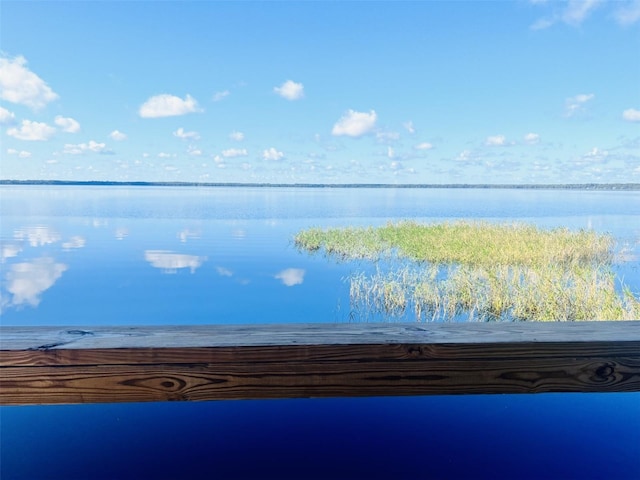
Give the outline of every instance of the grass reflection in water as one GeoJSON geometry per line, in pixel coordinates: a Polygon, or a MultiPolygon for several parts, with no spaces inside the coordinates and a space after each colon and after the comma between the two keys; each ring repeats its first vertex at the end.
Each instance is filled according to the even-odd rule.
{"type": "Polygon", "coordinates": [[[464,221],[429,224],[404,221],[375,228],[312,228],[299,232],[294,240],[297,247],[310,252],[323,251],[329,256],[344,260],[364,259],[376,264],[375,273],[357,271],[349,277],[352,316],[363,318],[379,315],[399,318],[413,315],[416,320],[450,320],[465,317],[469,320],[506,320],[563,321],[586,320],[630,320],[640,317],[640,300],[626,287],[616,289],[617,279],[612,270],[614,241],[611,236],[588,230],[573,231],[562,229],[545,230],[529,224],[496,224],[464,221]]]}

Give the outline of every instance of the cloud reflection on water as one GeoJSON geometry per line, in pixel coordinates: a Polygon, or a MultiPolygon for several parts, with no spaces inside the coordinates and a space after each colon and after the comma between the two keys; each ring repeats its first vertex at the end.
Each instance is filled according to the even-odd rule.
{"type": "Polygon", "coordinates": [[[189,268],[192,274],[208,258],[206,257],[175,253],[170,251],[160,250],[145,250],[145,260],[150,263],[153,267],[162,269],[163,273],[176,273],[178,269],[189,268]]]}
{"type": "Polygon", "coordinates": [[[60,263],[56,263],[54,259],[50,257],[42,257],[30,262],[24,262],[13,264],[5,275],[5,279],[8,293],[12,296],[6,303],[3,299],[2,306],[18,306],[23,304],[27,304],[36,307],[40,302],[40,294],[52,287],[55,283],[67,269],[67,265],[60,263]]]}
{"type": "Polygon", "coordinates": [[[274,277],[275,278],[281,280],[282,283],[287,286],[293,286],[301,284],[304,282],[305,269],[289,268],[278,272],[274,277]]]}
{"type": "Polygon", "coordinates": [[[45,226],[34,226],[32,227],[27,227],[16,229],[14,232],[14,238],[17,240],[27,241],[31,247],[36,247],[58,242],[61,238],[60,234],[49,227],[45,226]]]}

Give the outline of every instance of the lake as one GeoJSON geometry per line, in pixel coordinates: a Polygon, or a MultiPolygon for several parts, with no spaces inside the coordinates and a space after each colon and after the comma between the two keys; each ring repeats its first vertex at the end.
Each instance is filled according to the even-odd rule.
{"type": "MultiPolygon", "coordinates": [[[[637,294],[640,290],[640,191],[609,191],[489,189],[325,188],[0,186],[2,260],[1,325],[114,325],[345,322],[351,321],[347,276],[362,265],[297,251],[291,239],[298,230],[313,226],[381,225],[391,220],[410,219],[427,222],[473,219],[495,222],[530,222],[546,228],[592,229],[614,235],[619,259],[613,267],[621,280],[637,294]]],[[[0,408],[2,444],[0,474],[2,478],[224,478],[444,478],[640,478],[640,393],[624,394],[568,394],[498,395],[91,405],[0,408]]]]}

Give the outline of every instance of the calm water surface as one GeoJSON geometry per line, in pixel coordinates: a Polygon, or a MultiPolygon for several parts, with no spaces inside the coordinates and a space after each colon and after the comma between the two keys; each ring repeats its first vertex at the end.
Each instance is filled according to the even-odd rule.
{"type": "MultiPolygon", "coordinates": [[[[358,266],[296,251],[291,240],[296,231],[312,226],[378,225],[398,218],[431,221],[462,219],[532,222],[545,227],[586,228],[613,234],[624,259],[615,269],[633,291],[640,292],[640,193],[522,190],[340,189],[47,187],[0,187],[0,239],[2,243],[1,325],[74,325],[321,322],[349,321],[348,286],[343,279],[358,266]]],[[[640,478],[640,396],[636,394],[543,394],[344,399],[132,404],[1,408],[0,478],[4,479],[161,478],[640,478]]]]}

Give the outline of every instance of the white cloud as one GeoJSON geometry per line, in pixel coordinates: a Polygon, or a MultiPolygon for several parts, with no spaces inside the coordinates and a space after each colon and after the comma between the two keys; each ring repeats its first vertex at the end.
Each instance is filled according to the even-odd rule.
{"type": "Polygon", "coordinates": [[[229,138],[236,141],[240,141],[244,140],[245,136],[244,133],[238,131],[234,131],[229,134],[229,138]]]}
{"type": "Polygon", "coordinates": [[[593,94],[579,94],[575,96],[567,98],[565,101],[565,116],[570,117],[574,116],[584,111],[585,105],[588,101],[592,100],[596,96],[593,94]]]}
{"type": "Polygon", "coordinates": [[[632,122],[640,122],[640,110],[636,110],[636,109],[631,108],[626,110],[625,110],[622,115],[624,120],[632,122]]]}
{"type": "Polygon", "coordinates": [[[38,109],[43,107],[48,103],[58,98],[58,96],[42,79],[25,67],[27,63],[25,57],[19,56],[12,59],[6,58],[0,58],[0,98],[10,102],[25,105],[33,109],[38,109]]]}
{"type": "Polygon", "coordinates": [[[583,155],[583,158],[588,160],[597,161],[601,161],[605,159],[605,158],[609,156],[609,152],[605,150],[602,150],[596,147],[595,146],[592,150],[583,155]]]}
{"type": "Polygon", "coordinates": [[[525,143],[530,144],[530,145],[539,143],[540,139],[540,135],[535,133],[529,133],[524,136],[524,139],[525,143]]]}
{"type": "Polygon", "coordinates": [[[241,149],[229,148],[231,149],[226,149],[221,152],[223,157],[228,158],[244,156],[245,156],[249,155],[246,149],[241,149]]]}
{"type": "Polygon", "coordinates": [[[628,26],[637,22],[640,20],[640,0],[636,0],[629,2],[614,12],[614,17],[618,23],[624,26],[628,26]]]}
{"type": "Polygon", "coordinates": [[[553,6],[555,10],[550,16],[539,19],[530,27],[534,30],[539,30],[547,28],[558,22],[562,22],[572,26],[579,26],[586,20],[597,7],[604,3],[603,0],[569,0],[565,2],[548,2],[534,1],[533,3],[542,5],[547,3],[553,6]],[[557,5],[562,5],[564,9],[557,9],[557,5]]]}
{"type": "Polygon", "coordinates": [[[403,126],[410,134],[414,134],[416,130],[415,129],[412,121],[408,121],[404,123],[403,122],[403,126]]]}
{"type": "Polygon", "coordinates": [[[13,264],[5,276],[8,292],[12,294],[10,305],[15,306],[24,304],[28,304],[35,307],[40,303],[39,295],[53,286],[67,268],[66,264],[56,263],[53,258],[43,257],[33,261],[13,264]]]}
{"type": "Polygon", "coordinates": [[[304,87],[302,83],[298,83],[288,80],[279,87],[274,87],[273,91],[285,99],[292,100],[296,100],[300,99],[304,97],[304,87]]]}
{"type": "Polygon", "coordinates": [[[21,140],[34,141],[47,141],[55,132],[55,128],[48,125],[46,123],[34,122],[27,120],[22,120],[20,128],[9,128],[6,133],[8,135],[21,140]]]}
{"type": "Polygon", "coordinates": [[[372,109],[369,113],[363,112],[358,112],[350,109],[345,113],[333,127],[332,132],[333,136],[340,136],[344,135],[354,137],[359,137],[369,132],[374,128],[377,118],[376,112],[372,109]]]}
{"type": "Polygon", "coordinates": [[[199,108],[197,101],[189,95],[186,95],[185,99],[175,96],[167,94],[161,94],[149,98],[139,109],[139,115],[144,118],[155,118],[184,115],[190,113],[203,111],[199,108]]]}
{"type": "Polygon", "coordinates": [[[25,151],[24,150],[20,151],[13,149],[7,149],[7,154],[12,155],[16,155],[20,158],[28,158],[32,155],[31,152],[25,151]]]}
{"type": "Polygon", "coordinates": [[[428,150],[433,148],[433,146],[431,143],[427,142],[423,142],[413,147],[418,150],[428,150]]]}
{"type": "Polygon", "coordinates": [[[213,95],[212,100],[215,102],[221,101],[221,100],[230,95],[230,91],[229,90],[225,90],[223,91],[217,92],[213,95]]]}
{"type": "Polygon", "coordinates": [[[190,145],[187,150],[187,153],[192,156],[200,156],[203,154],[202,150],[196,147],[190,145]]]}
{"type": "Polygon", "coordinates": [[[392,147],[388,147],[387,150],[387,157],[391,159],[392,158],[394,158],[395,154],[394,149],[392,147]]]}
{"type": "Polygon", "coordinates": [[[13,124],[15,120],[15,114],[4,108],[0,107],[0,125],[13,124]]]}
{"type": "Polygon", "coordinates": [[[489,146],[503,146],[507,145],[507,141],[505,136],[503,135],[497,135],[493,136],[490,136],[486,138],[485,144],[489,146]]]}
{"type": "Polygon", "coordinates": [[[565,23],[576,26],[579,25],[590,15],[592,11],[602,3],[602,0],[569,0],[565,9],[562,14],[562,19],[565,23]]]}
{"type": "Polygon", "coordinates": [[[274,161],[282,159],[284,157],[284,153],[281,151],[276,150],[276,149],[272,147],[268,149],[263,151],[263,159],[268,160],[274,161]]]}
{"type": "Polygon", "coordinates": [[[175,157],[175,154],[170,154],[165,152],[161,152],[156,155],[160,158],[171,158],[175,157]]]}
{"type": "Polygon", "coordinates": [[[127,135],[117,130],[113,130],[109,135],[110,138],[115,141],[123,141],[127,139],[127,135]]]}
{"type": "Polygon", "coordinates": [[[376,134],[376,140],[381,143],[392,143],[400,139],[400,135],[398,132],[384,131],[377,131],[376,134]]]}
{"type": "Polygon", "coordinates": [[[153,267],[162,269],[164,273],[176,273],[178,269],[189,268],[192,274],[198,268],[199,268],[206,259],[206,257],[174,253],[169,251],[155,250],[145,250],[145,260],[150,263],[153,267]]]}
{"type": "Polygon", "coordinates": [[[187,132],[181,127],[174,132],[173,131],[173,135],[179,138],[187,140],[199,140],[200,138],[199,134],[195,131],[187,132]]]}
{"type": "Polygon", "coordinates": [[[71,133],[77,133],[80,129],[80,125],[75,119],[68,117],[63,117],[59,115],[55,117],[54,123],[61,128],[64,132],[71,133]]]}
{"type": "Polygon", "coordinates": [[[108,149],[105,143],[99,143],[91,139],[88,143],[72,144],[65,144],[63,149],[63,153],[75,155],[79,154],[90,153],[109,154],[114,153],[109,149],[108,149]]]}
{"type": "Polygon", "coordinates": [[[304,280],[305,270],[303,269],[290,268],[281,271],[273,277],[282,281],[282,283],[287,286],[293,286],[297,285],[302,284],[304,280]]]}

